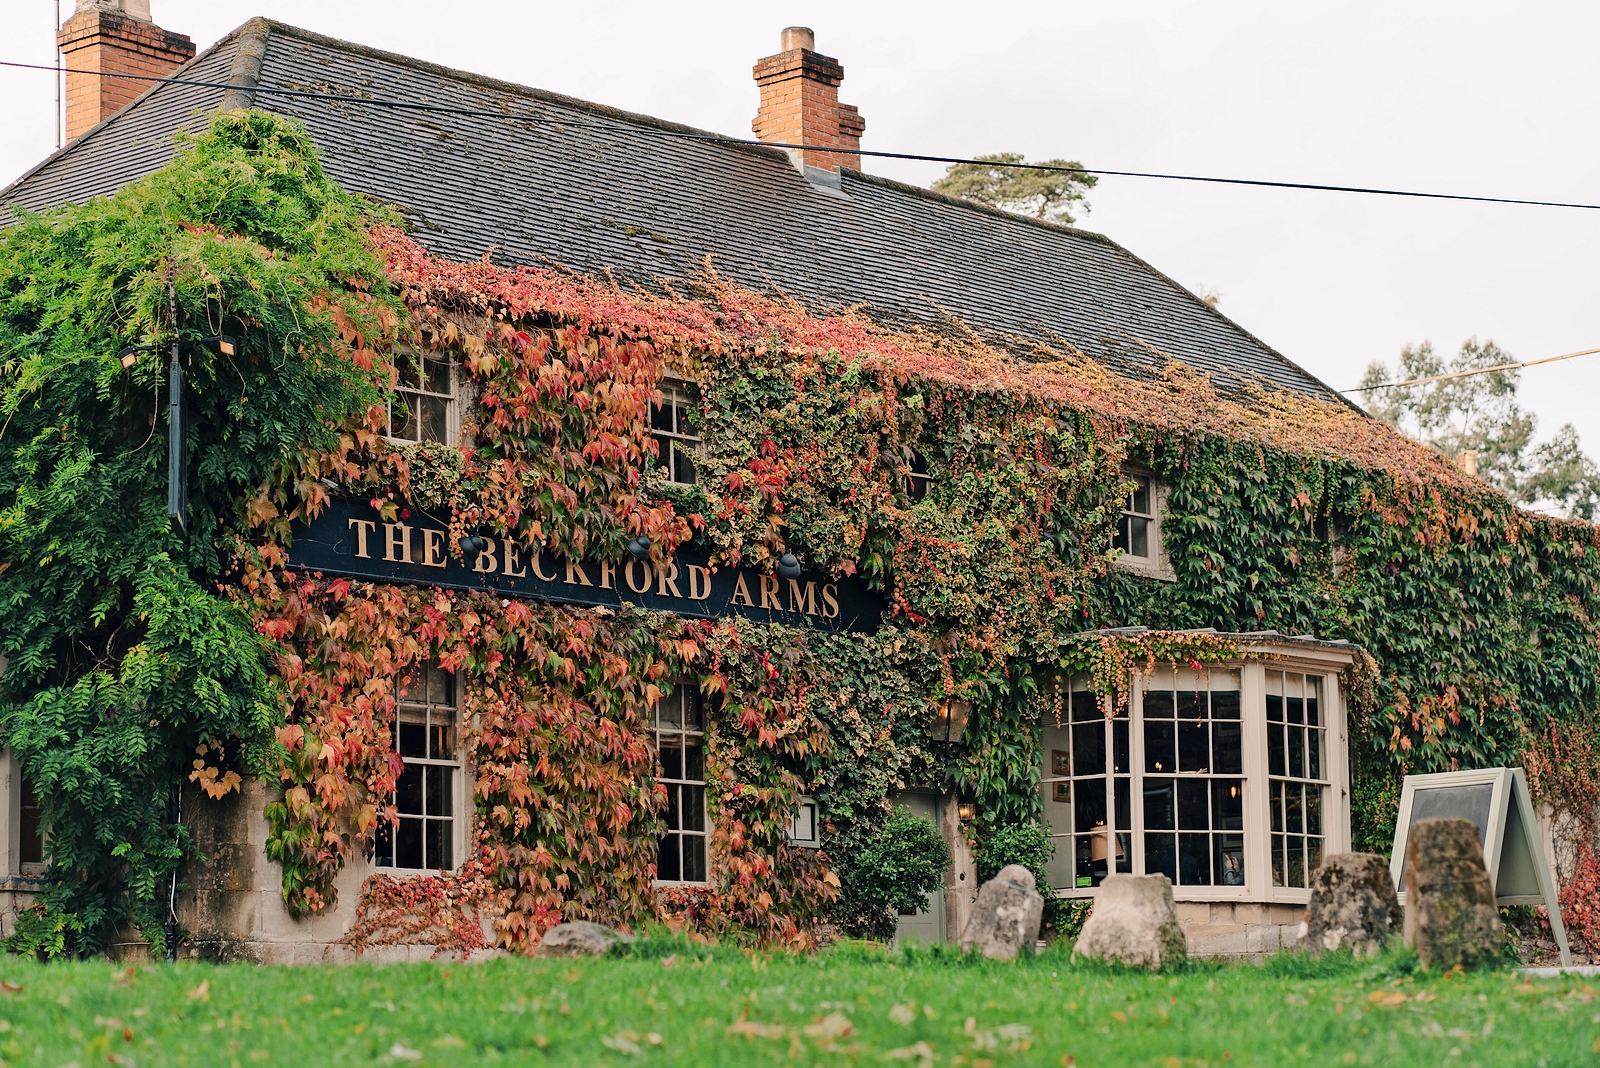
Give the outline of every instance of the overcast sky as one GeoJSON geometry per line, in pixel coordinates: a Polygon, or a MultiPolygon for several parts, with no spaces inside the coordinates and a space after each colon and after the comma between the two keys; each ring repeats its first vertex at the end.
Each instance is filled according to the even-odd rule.
{"type": "MultiPolygon", "coordinates": [[[[859,107],[867,123],[864,148],[959,156],[1012,149],[1033,158],[1072,157],[1090,166],[1600,203],[1594,42],[1600,35],[1600,5],[1540,3],[1181,3],[1010,3],[1001,8],[935,3],[529,3],[518,0],[152,0],[154,20],[205,47],[252,16],[265,15],[340,38],[733,135],[748,136],[758,100],[750,66],[777,49],[782,26],[813,26],[819,51],[840,59],[847,73],[840,98],[859,107]]],[[[1592,266],[1600,212],[1454,203],[1105,178],[1082,225],[1108,235],[1190,288],[1220,292],[1222,311],[1336,388],[1355,386],[1370,359],[1393,361],[1402,345],[1428,339],[1452,354],[1467,336],[1491,337],[1521,360],[1600,346],[1592,266]]],[[[50,73],[0,69],[0,186],[53,151],[55,94],[50,73]]],[[[1547,434],[1572,421],[1591,454],[1600,453],[1600,354],[1524,372],[1523,394],[1547,434]]],[[[54,0],[0,0],[0,59],[53,63],[54,0]]],[[[925,185],[942,173],[940,165],[867,161],[866,170],[925,185]]]]}

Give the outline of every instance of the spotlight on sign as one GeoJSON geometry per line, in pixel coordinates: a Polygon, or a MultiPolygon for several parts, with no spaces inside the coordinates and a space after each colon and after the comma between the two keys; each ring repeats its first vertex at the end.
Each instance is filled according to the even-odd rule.
{"type": "Polygon", "coordinates": [[[627,542],[625,549],[634,560],[644,561],[648,559],[652,543],[650,538],[645,535],[641,535],[627,542]]]}
{"type": "Polygon", "coordinates": [[[487,539],[474,535],[468,535],[459,539],[458,543],[464,556],[470,560],[475,559],[477,555],[485,551],[488,547],[487,539]]]}
{"type": "Polygon", "coordinates": [[[796,556],[791,553],[785,553],[780,557],[777,567],[778,576],[785,579],[797,579],[801,574],[801,566],[796,556]]]}

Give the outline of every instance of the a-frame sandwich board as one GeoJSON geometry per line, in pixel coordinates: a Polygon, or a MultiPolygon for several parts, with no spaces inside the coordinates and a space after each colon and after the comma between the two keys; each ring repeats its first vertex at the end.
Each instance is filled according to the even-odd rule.
{"type": "Polygon", "coordinates": [[[1405,905],[1404,874],[1406,845],[1409,828],[1420,820],[1455,817],[1469,820],[1478,827],[1486,865],[1499,905],[1545,904],[1564,967],[1571,967],[1571,957],[1559,906],[1554,873],[1540,841],[1538,826],[1523,768],[1498,768],[1409,776],[1404,779],[1390,869],[1401,903],[1405,905]]]}

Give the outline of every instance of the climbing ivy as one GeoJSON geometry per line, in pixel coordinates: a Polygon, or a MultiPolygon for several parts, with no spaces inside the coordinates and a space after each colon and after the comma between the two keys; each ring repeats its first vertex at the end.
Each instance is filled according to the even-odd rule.
{"type": "Polygon", "coordinates": [[[837,873],[880,834],[902,789],[941,788],[977,803],[976,838],[1038,819],[1039,725],[1077,674],[1112,708],[1125,701],[1129,670],[1239,659],[1241,643],[1215,634],[1270,629],[1354,642],[1368,653],[1349,674],[1357,842],[1385,848],[1401,774],[1510,761],[1593,714],[1600,660],[1593,619],[1600,548],[1593,525],[1531,516],[1429,452],[1343,405],[1283,392],[1224,393],[1176,361],[1143,381],[1121,378],[1066,345],[1019,354],[959,336],[899,332],[858,313],[825,316],[737,287],[708,267],[695,279],[648,292],[545,269],[442,261],[331,184],[295,126],[254,112],[221,117],[165,170],[108,200],[28,219],[0,239],[6,427],[0,431],[0,624],[8,660],[0,729],[47,796],[55,860],[45,916],[80,925],[83,950],[129,919],[152,930],[157,885],[189,851],[163,803],[187,776],[225,792],[235,769],[281,787],[265,810],[289,908],[300,916],[332,906],[336,877],[393,812],[395,694],[428,662],[455,672],[478,818],[468,861],[457,873],[405,883],[374,876],[361,893],[351,944],[426,938],[460,951],[480,945],[485,915],[500,946],[525,951],[561,919],[670,923],[721,936],[804,948],[823,919],[861,913],[864,891],[837,873]],[[689,544],[725,563],[765,569],[784,553],[881,589],[890,609],[872,636],[554,606],[309,575],[286,567],[297,521],[316,515],[336,493],[398,518],[417,506],[449,513],[454,539],[478,530],[576,558],[613,558],[642,534],[658,555],[689,544]],[[697,686],[706,707],[712,877],[705,888],[653,887],[664,790],[654,782],[648,710],[675,683],[697,686]],[[191,533],[165,525],[158,357],[121,368],[118,347],[171,336],[162,303],[167,277],[178,287],[180,333],[239,335],[239,359],[196,351],[191,533]],[[458,359],[468,385],[464,448],[394,445],[378,433],[398,360],[420,350],[458,359]],[[1146,579],[1116,566],[1108,549],[1133,463],[1168,486],[1162,537],[1173,579],[1146,579]],[[697,382],[704,449],[695,486],[669,484],[657,468],[649,409],[666,375],[697,382]],[[790,846],[784,820],[802,793],[819,798],[826,817],[821,851],[790,846]],[[928,726],[946,700],[974,710],[959,742],[933,741],[928,726]]]}

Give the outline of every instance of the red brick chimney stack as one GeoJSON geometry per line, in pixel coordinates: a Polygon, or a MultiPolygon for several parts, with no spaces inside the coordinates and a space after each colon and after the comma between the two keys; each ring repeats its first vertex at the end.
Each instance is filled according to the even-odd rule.
{"type": "Polygon", "coordinates": [[[807,146],[803,163],[812,167],[836,171],[841,166],[860,169],[859,143],[866,124],[854,106],[838,103],[838,88],[844,77],[843,67],[836,59],[816,53],[813,30],[803,27],[791,27],[782,31],[781,53],[759,60],[753,72],[761,93],[760,106],[751,128],[762,142],[807,146]]]}
{"type": "Polygon", "coordinates": [[[58,45],[64,54],[66,70],[66,135],[69,142],[112,115],[155,84],[145,80],[103,76],[111,74],[133,74],[157,77],[168,75],[195,55],[196,48],[190,37],[161,29],[151,20],[149,0],[77,0],[77,10],[58,32],[58,45]]]}

